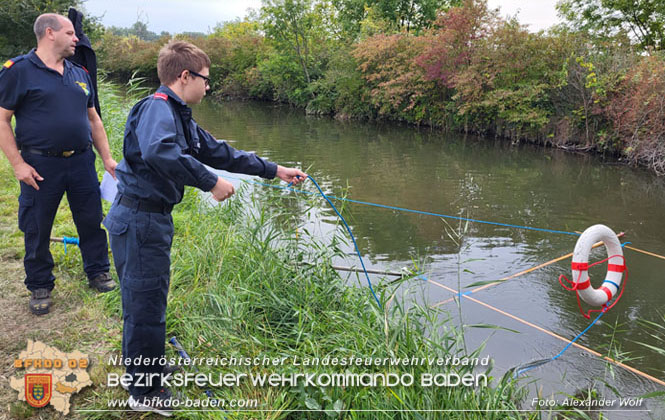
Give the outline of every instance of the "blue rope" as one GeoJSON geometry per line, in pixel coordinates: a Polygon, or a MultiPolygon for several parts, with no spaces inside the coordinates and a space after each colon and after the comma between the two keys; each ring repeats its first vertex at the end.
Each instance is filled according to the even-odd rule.
{"type": "MultiPolygon", "coordinates": [[[[418,214],[433,216],[450,219],[507,227],[536,231],[576,236],[580,236],[580,233],[565,231],[540,228],[511,224],[487,221],[476,219],[454,216],[431,212],[409,209],[405,208],[362,201],[337,197],[332,195],[324,196],[325,197],[336,200],[393,210],[418,214]]],[[[268,187],[272,188],[292,191],[298,193],[313,195],[316,193],[303,190],[297,190],[290,187],[291,183],[286,187],[279,185],[268,184],[256,181],[224,175],[223,178],[239,180],[244,182],[268,187]]]]}
{"type": "Polygon", "coordinates": [[[66,256],[67,253],[67,244],[72,244],[79,245],[79,239],[75,237],[71,237],[63,236],[62,240],[63,242],[64,248],[64,252],[66,256]]]}
{"type": "Polygon", "coordinates": [[[557,359],[575,342],[584,334],[604,315],[606,307],[604,306],[603,310],[599,314],[590,324],[571,341],[555,356],[549,359],[535,363],[525,368],[516,371],[514,377],[516,378],[523,373],[527,371],[543,365],[557,359]]]}
{"type": "MultiPolygon", "coordinates": [[[[337,209],[328,196],[326,196],[316,181],[310,176],[307,177],[314,183],[320,194],[330,205],[343,223],[351,238],[354,245],[355,250],[358,256],[370,290],[373,296],[379,307],[382,309],[382,306],[372,286],[369,276],[365,267],[364,262],[358,247],[354,236],[349,226],[344,218],[337,209]]],[[[290,183],[288,189],[295,191],[297,190],[290,189],[290,183]]]]}
{"type": "MultiPolygon", "coordinates": [[[[174,335],[168,341],[176,350],[180,354],[181,358],[187,361],[191,361],[191,358],[183,347],[178,341],[174,335]]],[[[207,389],[203,389],[204,393],[206,394],[208,398],[215,400],[214,396],[211,390],[207,389]]],[[[193,363],[192,366],[195,372],[198,373],[199,371],[193,363]]]]}

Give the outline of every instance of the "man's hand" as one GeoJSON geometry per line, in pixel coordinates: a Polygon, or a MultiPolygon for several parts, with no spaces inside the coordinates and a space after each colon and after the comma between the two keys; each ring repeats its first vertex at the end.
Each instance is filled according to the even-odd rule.
{"type": "Polygon", "coordinates": [[[115,173],[115,169],[117,165],[117,163],[113,158],[109,158],[103,162],[104,167],[106,171],[110,173],[114,179],[117,179],[115,173]]]}
{"type": "Polygon", "coordinates": [[[278,165],[276,176],[285,182],[295,185],[307,179],[308,175],[298,169],[294,168],[288,168],[278,165]]]}
{"type": "Polygon", "coordinates": [[[26,163],[22,162],[15,166],[14,169],[15,175],[18,180],[26,184],[31,186],[37,190],[39,190],[39,187],[36,181],[43,181],[43,178],[39,174],[33,167],[26,163]]]}
{"type": "Polygon", "coordinates": [[[218,177],[217,182],[211,191],[213,197],[216,201],[220,202],[228,198],[236,192],[233,186],[230,182],[226,181],[220,177],[218,177]]]}

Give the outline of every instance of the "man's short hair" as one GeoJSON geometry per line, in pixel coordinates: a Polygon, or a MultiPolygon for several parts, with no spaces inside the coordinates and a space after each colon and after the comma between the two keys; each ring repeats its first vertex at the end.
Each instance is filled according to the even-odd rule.
{"type": "Polygon", "coordinates": [[[159,52],[157,64],[158,77],[162,85],[169,85],[176,81],[177,79],[184,70],[188,70],[198,72],[205,68],[210,68],[211,62],[207,54],[202,50],[189,42],[173,40],[163,46],[159,52]]]}
{"type": "Polygon", "coordinates": [[[62,16],[52,13],[46,13],[38,16],[34,23],[33,29],[38,41],[42,39],[44,36],[47,28],[51,28],[55,31],[61,30],[63,25],[61,20],[62,16]]]}

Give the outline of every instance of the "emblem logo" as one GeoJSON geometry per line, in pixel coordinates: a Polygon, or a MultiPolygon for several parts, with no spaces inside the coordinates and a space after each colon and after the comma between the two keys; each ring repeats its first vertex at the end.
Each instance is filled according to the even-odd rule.
{"type": "Polygon", "coordinates": [[[38,408],[46,406],[50,401],[52,394],[52,374],[25,374],[25,394],[26,400],[30,406],[38,408]]]}
{"type": "Polygon", "coordinates": [[[86,96],[89,95],[89,90],[87,88],[87,84],[83,82],[78,81],[74,82],[81,87],[84,92],[85,92],[86,96]]]}

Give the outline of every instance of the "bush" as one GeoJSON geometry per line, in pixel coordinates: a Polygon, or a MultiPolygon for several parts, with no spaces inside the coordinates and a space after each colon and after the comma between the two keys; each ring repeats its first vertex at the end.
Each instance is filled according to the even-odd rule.
{"type": "Polygon", "coordinates": [[[110,31],[106,31],[102,36],[99,42],[95,45],[100,67],[113,76],[128,79],[134,75],[147,78],[151,82],[157,83],[158,81],[156,65],[159,49],[169,40],[168,37],[163,37],[154,42],[144,41],[134,36],[124,37],[113,35],[110,31]]]}
{"type": "Polygon", "coordinates": [[[605,114],[611,122],[614,136],[618,139],[623,146],[623,153],[631,164],[643,164],[661,175],[665,175],[665,56],[644,56],[626,75],[604,110],[605,114]]]}

